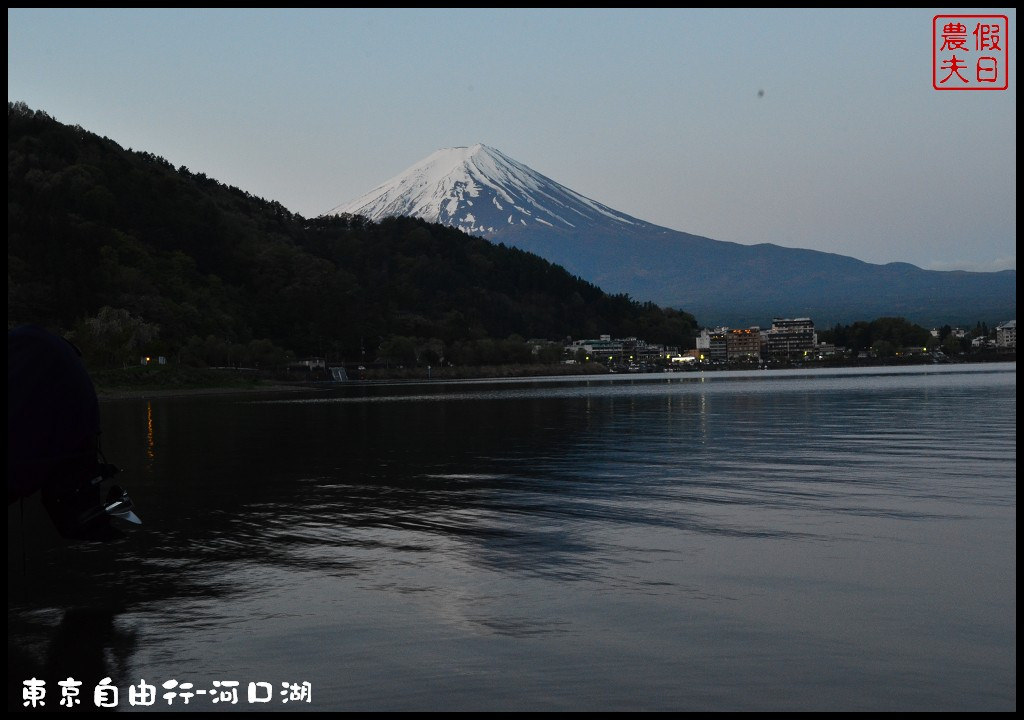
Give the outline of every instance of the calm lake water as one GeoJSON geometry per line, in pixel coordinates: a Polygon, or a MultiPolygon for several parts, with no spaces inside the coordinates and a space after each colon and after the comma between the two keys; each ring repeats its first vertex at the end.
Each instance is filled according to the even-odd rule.
{"type": "Polygon", "coordinates": [[[45,676],[54,706],[60,697],[55,679],[84,678],[88,705],[97,679],[109,675],[128,711],[127,687],[136,683],[240,681],[238,706],[158,701],[153,709],[462,710],[698,710],[1016,710],[1016,364],[869,369],[865,370],[690,373],[588,379],[345,386],[316,392],[104,402],[102,408],[107,459],[127,468],[122,477],[145,524],[114,545],[45,546],[28,518],[26,565],[9,551],[9,682],[45,676]],[[310,684],[312,701],[249,705],[245,687],[254,682],[310,684]]]}

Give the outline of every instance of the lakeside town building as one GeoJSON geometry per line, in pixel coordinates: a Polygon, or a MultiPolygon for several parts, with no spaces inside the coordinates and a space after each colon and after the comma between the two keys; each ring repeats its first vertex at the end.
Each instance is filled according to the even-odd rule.
{"type": "Polygon", "coordinates": [[[996,327],[996,347],[1004,349],[1015,349],[1016,343],[1016,324],[1015,320],[1011,320],[996,327]]]}
{"type": "Polygon", "coordinates": [[[812,319],[805,318],[773,318],[771,329],[767,330],[767,354],[771,357],[785,357],[789,358],[807,355],[814,353],[817,345],[817,335],[812,319]]]}
{"type": "Polygon", "coordinates": [[[574,341],[566,345],[566,351],[574,357],[582,353],[584,359],[623,365],[649,363],[679,353],[678,348],[673,348],[662,345],[648,343],[644,340],[634,337],[615,339],[606,334],[596,339],[589,339],[574,341]]]}

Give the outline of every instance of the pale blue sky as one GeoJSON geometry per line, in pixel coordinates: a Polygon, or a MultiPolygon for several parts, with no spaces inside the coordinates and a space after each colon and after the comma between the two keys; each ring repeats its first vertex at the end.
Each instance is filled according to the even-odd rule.
{"type": "Polygon", "coordinates": [[[366,192],[439,148],[483,142],[587,196],[647,221],[721,240],[750,244],[762,242],[834,252],[878,263],[904,260],[930,269],[1015,269],[1016,199],[1016,10],[973,10],[1009,16],[1010,84],[1008,91],[942,92],[932,89],[932,17],[942,10],[49,10],[8,10],[8,96],[57,118],[280,203],[310,217],[366,192]]]}

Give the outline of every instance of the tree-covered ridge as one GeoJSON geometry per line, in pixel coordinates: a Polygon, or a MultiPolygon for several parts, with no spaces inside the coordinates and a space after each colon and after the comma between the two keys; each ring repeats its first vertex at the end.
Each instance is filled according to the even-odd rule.
{"type": "Polygon", "coordinates": [[[867,350],[885,343],[887,347],[898,349],[909,347],[922,347],[935,344],[929,330],[899,317],[884,317],[869,321],[859,321],[849,325],[838,324],[831,329],[820,333],[821,341],[858,351],[867,350]]]}
{"type": "Polygon", "coordinates": [[[129,358],[141,348],[199,363],[218,363],[225,353],[260,355],[268,361],[283,349],[298,354],[371,361],[387,351],[412,358],[441,356],[466,362],[482,362],[479,350],[510,338],[592,337],[603,333],[677,345],[686,344],[697,328],[692,315],[607,294],[540,257],[462,234],[454,229],[401,217],[373,224],[359,217],[305,219],[275,202],[261,199],[148,153],[125,150],[114,141],[59,122],[20,103],[9,103],[8,228],[8,324],[33,322],[75,333],[77,340],[107,349],[107,363],[129,358]]]}
{"type": "Polygon", "coordinates": [[[938,337],[933,337],[930,330],[899,317],[884,317],[869,321],[859,321],[848,325],[840,324],[820,333],[820,340],[856,352],[869,351],[888,357],[903,349],[925,347],[942,350],[951,355],[970,352],[972,339],[994,337],[994,328],[991,332],[986,323],[979,321],[973,330],[957,333],[947,324],[938,329],[938,337]]]}

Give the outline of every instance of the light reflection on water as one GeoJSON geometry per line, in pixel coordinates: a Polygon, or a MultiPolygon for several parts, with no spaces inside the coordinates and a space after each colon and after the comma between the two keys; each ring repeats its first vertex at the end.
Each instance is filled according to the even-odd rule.
{"type": "Polygon", "coordinates": [[[51,639],[69,608],[110,607],[111,627],[97,642],[120,653],[103,668],[126,684],[146,678],[312,681],[315,709],[1014,709],[1015,703],[1015,365],[909,371],[750,373],[453,384],[356,386],[284,397],[193,398],[103,404],[106,455],[130,470],[123,478],[146,524],[117,548],[65,549],[37,558],[41,567],[64,569],[59,583],[43,572],[34,590],[9,602],[9,635],[19,642],[51,639]]]}

